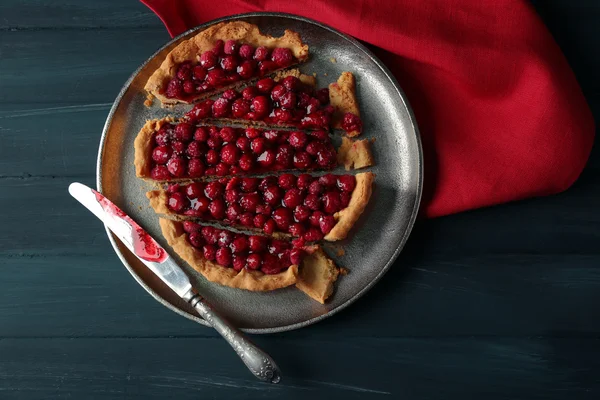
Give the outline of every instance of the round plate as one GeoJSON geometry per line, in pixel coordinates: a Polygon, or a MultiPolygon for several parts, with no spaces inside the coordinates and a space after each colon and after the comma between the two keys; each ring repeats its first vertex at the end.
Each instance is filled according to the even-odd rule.
{"type": "MultiPolygon", "coordinates": [[[[370,169],[377,175],[370,204],[346,240],[324,247],[338,264],[347,268],[350,272],[338,280],[334,294],[325,305],[321,305],[293,287],[264,293],[252,292],[224,287],[207,281],[180,259],[180,264],[191,276],[193,284],[203,296],[239,328],[252,333],[271,333],[299,328],[324,319],[354,302],[378,281],[392,264],[408,237],[417,214],[422,188],[422,150],[415,119],[403,93],[392,75],[374,55],[357,41],[327,26],[305,18],[280,13],[252,13],[223,18],[197,27],[175,38],[146,61],[125,84],[111,109],[104,128],[99,151],[97,170],[97,188],[127,213],[169,250],[161,235],[157,215],[149,208],[145,193],[152,186],[135,177],[133,141],[147,119],[164,117],[169,114],[181,115],[187,106],[179,106],[172,110],[161,109],[158,101],[150,108],[144,106],[146,95],[143,88],[148,78],[175,45],[209,26],[222,21],[243,20],[257,25],[262,32],[279,37],[287,28],[298,32],[310,48],[311,60],[300,68],[307,74],[317,73],[318,87],[325,87],[345,71],[353,72],[357,80],[357,92],[364,125],[363,137],[377,139],[372,145],[377,166],[370,169]]],[[[108,233],[111,242],[119,257],[133,276],[151,295],[168,308],[201,324],[207,325],[191,308],[155,276],[112,235],[108,233]]]]}

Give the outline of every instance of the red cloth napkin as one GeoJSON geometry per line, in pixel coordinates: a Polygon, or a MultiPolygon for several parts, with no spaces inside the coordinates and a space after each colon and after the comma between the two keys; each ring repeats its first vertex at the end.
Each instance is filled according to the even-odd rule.
{"type": "Polygon", "coordinates": [[[422,136],[425,156],[425,191],[421,211],[427,216],[433,217],[525,198],[556,193],[566,189],[579,177],[591,150],[595,131],[593,118],[575,78],[559,48],[532,7],[525,0],[312,0],[289,2],[270,0],[245,1],[240,0],[199,1],[189,0],[141,0],[158,14],[173,36],[204,22],[231,14],[261,11],[276,11],[297,14],[325,23],[370,44],[377,54],[396,76],[413,107],[422,136]]]}

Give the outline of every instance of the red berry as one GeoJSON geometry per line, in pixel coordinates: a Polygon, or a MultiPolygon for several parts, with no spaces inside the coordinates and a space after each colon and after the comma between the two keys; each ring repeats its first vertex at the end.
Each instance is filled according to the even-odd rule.
{"type": "Polygon", "coordinates": [[[320,209],[320,200],[318,196],[313,194],[309,194],[305,197],[304,202],[304,206],[305,206],[310,209],[315,211],[320,209]]]}
{"type": "Polygon", "coordinates": [[[323,210],[327,213],[331,214],[335,213],[341,209],[341,203],[339,193],[332,191],[326,193],[322,196],[323,206],[323,210]]]}
{"type": "Polygon", "coordinates": [[[247,260],[246,262],[246,257],[239,255],[237,255],[233,257],[233,268],[234,270],[239,272],[240,271],[245,267],[247,260]]]}
{"type": "Polygon", "coordinates": [[[191,209],[198,212],[199,213],[203,213],[207,212],[209,208],[210,202],[210,201],[202,194],[195,199],[191,201],[191,209]]]}
{"type": "Polygon", "coordinates": [[[281,82],[285,87],[286,89],[290,91],[297,92],[301,90],[302,88],[302,83],[299,78],[298,78],[294,76],[286,76],[281,82]]]}
{"type": "Polygon", "coordinates": [[[282,207],[277,209],[273,212],[272,217],[276,224],[279,229],[283,231],[287,231],[289,227],[293,220],[292,212],[288,209],[282,207]]]}
{"type": "Polygon", "coordinates": [[[261,46],[257,48],[256,49],[254,53],[254,59],[258,61],[262,61],[267,59],[269,55],[269,51],[266,47],[262,46],[261,46]]]}
{"type": "Polygon", "coordinates": [[[229,72],[236,71],[238,66],[238,62],[236,58],[234,56],[228,55],[224,57],[221,60],[220,64],[222,69],[229,72]]]}
{"type": "Polygon", "coordinates": [[[201,119],[206,118],[211,116],[212,110],[212,106],[214,101],[210,99],[209,99],[197,104],[193,107],[191,111],[186,114],[186,117],[193,121],[197,119],[201,119]]]}
{"type": "Polygon", "coordinates": [[[293,63],[294,59],[293,53],[290,49],[286,48],[275,48],[272,53],[271,58],[279,67],[284,67],[289,65],[293,63]]]}
{"type": "Polygon", "coordinates": [[[237,67],[237,72],[242,78],[247,79],[251,78],[254,74],[255,70],[255,62],[246,60],[241,63],[242,64],[237,67]]]}
{"type": "Polygon", "coordinates": [[[225,176],[229,174],[229,167],[227,164],[223,163],[219,163],[216,167],[216,175],[219,176],[225,176]]]}
{"type": "Polygon", "coordinates": [[[260,155],[257,159],[258,163],[263,167],[267,167],[271,165],[275,162],[275,153],[272,149],[268,149],[261,154],[260,155]]]}
{"type": "Polygon", "coordinates": [[[310,184],[308,188],[308,192],[311,194],[318,195],[322,193],[323,191],[323,186],[317,179],[310,184]]]}
{"type": "Polygon", "coordinates": [[[189,233],[194,232],[198,232],[201,230],[202,226],[199,224],[192,221],[184,221],[183,223],[183,227],[184,231],[189,233]]]}
{"type": "Polygon", "coordinates": [[[223,54],[224,52],[224,41],[219,39],[220,40],[215,41],[213,49],[211,50],[214,54],[218,56],[223,54]]]}
{"type": "Polygon", "coordinates": [[[306,145],[308,141],[307,135],[303,132],[299,131],[294,131],[289,134],[288,140],[289,144],[295,148],[304,148],[306,145]]]}
{"type": "Polygon", "coordinates": [[[243,118],[250,110],[250,104],[245,100],[240,98],[240,99],[235,100],[232,104],[231,109],[233,117],[238,118],[243,118]]]}
{"type": "Polygon", "coordinates": [[[311,211],[306,207],[302,205],[298,205],[294,210],[294,219],[299,222],[301,222],[305,221],[310,217],[311,213],[311,211]]]}
{"type": "Polygon", "coordinates": [[[335,218],[331,215],[325,215],[320,219],[319,224],[320,229],[323,234],[328,234],[333,228],[336,224],[336,222],[335,218]]]}
{"type": "Polygon", "coordinates": [[[169,184],[167,188],[167,193],[171,194],[180,191],[181,187],[179,184],[169,184]]]}
{"type": "Polygon", "coordinates": [[[274,205],[272,206],[278,205],[281,200],[282,196],[281,191],[278,186],[270,186],[263,192],[263,196],[264,200],[267,204],[274,205]]]}
{"type": "Polygon", "coordinates": [[[247,192],[251,192],[255,191],[259,183],[259,179],[257,178],[244,178],[240,180],[240,187],[242,191],[247,192]]]}
{"type": "Polygon", "coordinates": [[[250,146],[252,150],[255,154],[260,154],[264,152],[266,146],[265,143],[265,139],[261,137],[260,137],[253,139],[250,146]]]}
{"type": "Polygon", "coordinates": [[[354,176],[352,175],[342,175],[337,177],[337,185],[342,191],[347,192],[352,192],[356,186],[356,180],[354,176]]]}
{"type": "Polygon", "coordinates": [[[151,176],[153,180],[167,180],[171,178],[169,171],[167,167],[163,165],[156,165],[151,171],[151,176]]]}
{"type": "Polygon", "coordinates": [[[197,198],[204,195],[203,194],[204,188],[202,184],[197,182],[195,182],[185,186],[185,193],[188,198],[193,198],[191,199],[197,198]]]}
{"type": "Polygon", "coordinates": [[[285,144],[283,145],[282,145],[277,149],[276,158],[277,163],[283,167],[289,167],[292,162],[293,156],[293,152],[290,146],[285,144]]]}
{"type": "Polygon", "coordinates": [[[249,171],[252,169],[253,165],[253,159],[249,154],[245,154],[240,157],[239,163],[239,167],[244,171],[249,171]]]}
{"type": "Polygon", "coordinates": [[[222,219],[225,215],[225,205],[222,199],[214,199],[209,205],[208,209],[213,218],[218,219],[222,219]]]}
{"type": "Polygon", "coordinates": [[[275,84],[274,80],[271,78],[264,78],[259,80],[256,84],[256,88],[259,92],[264,93],[268,93],[271,91],[275,84]]]}
{"type": "Polygon", "coordinates": [[[279,99],[279,103],[281,107],[291,109],[289,108],[294,108],[296,105],[296,95],[292,92],[287,91],[284,95],[282,95],[279,99]]]}
{"type": "Polygon", "coordinates": [[[219,157],[219,153],[213,149],[210,149],[206,154],[206,163],[210,165],[214,165],[218,163],[219,157]]]}
{"type": "Polygon", "coordinates": [[[257,138],[261,136],[261,131],[255,128],[248,128],[245,130],[245,134],[248,139],[253,139],[257,138]]]}
{"type": "Polygon", "coordinates": [[[294,236],[297,237],[301,237],[305,231],[304,225],[303,225],[299,223],[293,223],[289,228],[289,233],[294,236]]]}
{"type": "Polygon", "coordinates": [[[240,216],[239,221],[242,226],[248,227],[252,227],[253,225],[253,219],[254,217],[252,213],[248,212],[246,212],[240,216]]]}
{"type": "Polygon", "coordinates": [[[313,179],[310,175],[306,174],[302,174],[298,176],[298,178],[296,184],[297,187],[302,190],[308,188],[313,179]]]}
{"type": "Polygon", "coordinates": [[[228,55],[232,55],[237,53],[238,46],[236,41],[234,40],[227,40],[224,45],[224,53],[228,55]]]}
{"type": "Polygon", "coordinates": [[[290,262],[294,265],[300,265],[302,260],[303,253],[304,252],[300,249],[294,248],[296,249],[292,249],[290,253],[290,262]]]}
{"type": "Polygon", "coordinates": [[[222,147],[220,154],[221,161],[229,165],[233,165],[236,164],[239,158],[239,151],[237,147],[232,143],[229,143],[222,147]]]}
{"type": "Polygon", "coordinates": [[[188,80],[183,82],[183,91],[187,94],[193,94],[196,90],[196,86],[194,82],[190,80],[188,80]]]}
{"type": "Polygon", "coordinates": [[[307,169],[311,166],[312,162],[312,160],[309,154],[303,151],[298,151],[294,156],[293,161],[294,167],[298,168],[299,169],[307,169]]]}
{"type": "Polygon", "coordinates": [[[356,115],[352,113],[345,113],[341,124],[342,128],[347,132],[353,132],[355,131],[360,133],[362,130],[362,122],[360,118],[356,115]]]}
{"type": "Polygon", "coordinates": [[[286,190],[289,189],[293,188],[296,184],[296,178],[294,175],[290,174],[283,174],[279,176],[278,180],[278,184],[281,188],[286,190]]]}
{"type": "Polygon", "coordinates": [[[329,135],[326,131],[322,130],[315,130],[310,133],[311,136],[321,141],[328,142],[329,142],[329,135]]]}
{"type": "Polygon", "coordinates": [[[276,274],[280,272],[281,272],[282,267],[279,263],[277,257],[271,254],[265,254],[264,256],[263,263],[261,269],[262,272],[269,275],[276,274]]]}
{"type": "Polygon", "coordinates": [[[337,179],[335,175],[331,174],[327,174],[320,177],[319,176],[318,182],[322,185],[327,188],[332,188],[337,186],[337,179]]]}
{"type": "Polygon", "coordinates": [[[330,100],[329,95],[329,90],[328,88],[325,88],[321,89],[316,92],[316,96],[319,101],[322,105],[324,105],[328,104],[330,100]]]}
{"type": "Polygon", "coordinates": [[[204,192],[204,193],[210,200],[214,200],[219,197],[223,195],[224,189],[223,191],[223,186],[221,183],[217,182],[209,182],[206,186],[204,192]]]}
{"type": "Polygon", "coordinates": [[[236,91],[232,89],[227,89],[221,96],[224,98],[228,100],[234,100],[239,97],[239,95],[236,91]]]}
{"type": "Polygon", "coordinates": [[[217,263],[223,266],[227,267],[231,266],[232,260],[231,250],[228,248],[226,248],[222,247],[224,248],[219,248],[216,252],[216,259],[217,263]]]}
{"type": "Polygon", "coordinates": [[[207,73],[205,68],[200,65],[196,65],[193,69],[193,77],[196,81],[197,80],[201,81],[205,79],[207,73]]]}
{"type": "Polygon", "coordinates": [[[215,260],[216,254],[216,250],[215,246],[211,245],[204,245],[203,248],[203,255],[206,260],[211,261],[215,260]]]}
{"type": "Polygon", "coordinates": [[[217,57],[215,53],[211,51],[205,51],[200,57],[200,64],[203,68],[208,69],[213,68],[216,66],[217,62],[217,57]]]}
{"type": "Polygon", "coordinates": [[[264,178],[260,181],[258,188],[263,192],[269,187],[278,185],[278,179],[273,176],[269,176],[264,178]]]}
{"type": "Polygon", "coordinates": [[[252,101],[252,110],[260,116],[265,116],[269,113],[270,109],[270,107],[269,102],[267,98],[263,96],[256,96],[252,101]]]}
{"type": "Polygon", "coordinates": [[[349,205],[351,198],[351,194],[347,192],[342,192],[340,195],[340,205],[342,209],[347,207],[349,205]]]}
{"type": "Polygon", "coordinates": [[[171,145],[171,147],[173,151],[173,156],[177,156],[182,155],[186,148],[186,146],[183,142],[179,141],[173,141],[171,145]]]}
{"type": "Polygon", "coordinates": [[[275,101],[279,101],[283,95],[287,92],[286,88],[282,85],[276,85],[271,91],[271,98],[275,101]]]}
{"type": "Polygon", "coordinates": [[[328,147],[323,150],[317,153],[316,159],[319,166],[323,168],[330,168],[336,165],[336,154],[334,149],[328,147]]]}
{"type": "Polygon", "coordinates": [[[268,218],[266,215],[262,214],[256,214],[253,219],[253,223],[254,227],[258,228],[262,228],[267,220],[268,218]]]}
{"type": "Polygon", "coordinates": [[[178,158],[173,158],[168,162],[167,166],[169,173],[175,177],[180,177],[184,176],[186,171],[187,165],[186,161],[182,158],[180,157],[176,157],[178,158]]]}
{"type": "Polygon", "coordinates": [[[312,156],[317,156],[317,154],[325,149],[325,147],[321,142],[315,141],[311,141],[306,147],[306,152],[312,156]]]}
{"type": "Polygon", "coordinates": [[[240,136],[236,141],[236,147],[242,151],[246,151],[250,149],[250,141],[244,136],[240,136]]]}
{"type": "Polygon", "coordinates": [[[302,204],[303,198],[302,194],[300,190],[296,188],[295,188],[288,190],[285,194],[283,199],[283,203],[285,207],[292,209],[302,204]]]}
{"type": "Polygon", "coordinates": [[[230,204],[235,203],[239,199],[240,193],[238,189],[234,187],[230,188],[225,191],[225,196],[224,196],[227,203],[230,204]]]}
{"type": "Polygon", "coordinates": [[[206,153],[207,149],[207,145],[203,143],[198,141],[193,141],[189,143],[187,147],[186,152],[189,158],[199,158],[206,153]]]}
{"type": "Polygon", "coordinates": [[[248,44],[244,44],[240,46],[239,51],[239,56],[243,59],[251,60],[253,56],[255,51],[255,50],[253,46],[248,44]]]}
{"type": "Polygon", "coordinates": [[[249,242],[249,247],[251,251],[256,252],[261,252],[265,250],[267,246],[267,238],[262,236],[253,235],[248,238],[249,242]]]}
{"type": "Polygon", "coordinates": [[[155,133],[154,138],[157,145],[163,145],[163,146],[168,144],[171,133],[170,125],[165,125],[160,128],[158,132],[155,133]]]}
{"type": "Polygon", "coordinates": [[[263,226],[263,231],[267,234],[273,234],[277,225],[273,219],[268,219],[263,226]]]}
{"type": "Polygon", "coordinates": [[[323,235],[321,231],[319,229],[315,228],[309,228],[303,237],[306,241],[310,242],[317,241],[323,239],[323,235]]]}
{"type": "Polygon", "coordinates": [[[170,158],[172,154],[172,150],[170,147],[166,146],[158,146],[153,150],[152,155],[152,159],[158,164],[166,164],[167,162],[170,158]]]}
{"type": "Polygon", "coordinates": [[[244,236],[238,236],[238,237],[234,239],[231,245],[231,248],[234,253],[241,253],[245,252],[248,248],[248,241],[246,237],[244,236]]]}
{"type": "Polygon", "coordinates": [[[169,196],[167,206],[172,210],[179,213],[179,212],[183,211],[183,209],[189,206],[189,202],[188,200],[183,193],[179,192],[176,192],[169,196]]]}
{"type": "Polygon", "coordinates": [[[241,196],[239,203],[245,211],[254,212],[260,200],[259,195],[256,193],[249,193],[241,196]]]}
{"type": "Polygon", "coordinates": [[[217,229],[217,243],[219,247],[226,247],[230,245],[234,239],[234,235],[233,233],[226,230],[223,230],[217,229]]]}
{"type": "Polygon", "coordinates": [[[230,110],[230,103],[227,99],[223,98],[218,98],[214,103],[212,107],[212,112],[213,116],[218,118],[221,117],[225,117],[229,114],[230,110]]]}
{"type": "Polygon", "coordinates": [[[258,95],[258,92],[257,87],[253,86],[251,86],[244,88],[242,91],[242,95],[243,99],[251,101],[252,99],[258,95]]]}
{"type": "Polygon", "coordinates": [[[208,71],[206,79],[206,83],[213,87],[215,87],[219,86],[225,81],[226,77],[225,72],[221,69],[213,69],[208,71]]]}
{"type": "Polygon", "coordinates": [[[260,255],[256,254],[251,254],[247,257],[246,261],[246,265],[248,269],[253,270],[257,270],[261,267],[262,263],[262,261],[260,255]]]}
{"type": "Polygon", "coordinates": [[[192,68],[191,64],[187,63],[183,63],[178,67],[176,75],[178,79],[183,80],[183,81],[188,80],[192,78],[192,68]]]}
{"type": "Polygon", "coordinates": [[[172,79],[167,86],[166,92],[166,96],[170,98],[180,98],[184,95],[183,85],[182,81],[181,81],[177,79],[172,79]]]}
{"type": "Polygon", "coordinates": [[[319,227],[320,221],[321,219],[325,214],[320,211],[314,211],[309,218],[309,221],[311,225],[315,227],[319,227]]]}
{"type": "Polygon", "coordinates": [[[233,222],[237,221],[242,212],[242,211],[241,207],[237,204],[232,204],[227,208],[226,213],[227,219],[233,222]]]}
{"type": "Polygon", "coordinates": [[[271,206],[272,205],[264,204],[259,204],[256,209],[256,213],[258,214],[269,215],[271,214],[273,209],[271,206]]]}
{"type": "Polygon", "coordinates": [[[264,131],[263,135],[265,139],[271,142],[276,142],[279,140],[281,132],[276,130],[267,130],[265,131],[264,131]]]}
{"type": "MultiPolygon", "coordinates": [[[[188,235],[189,241],[193,246],[197,248],[201,248],[203,246],[204,242],[202,236],[199,232],[195,231],[192,232],[188,235]]],[[[185,221],[188,222],[190,221],[185,221]]]]}

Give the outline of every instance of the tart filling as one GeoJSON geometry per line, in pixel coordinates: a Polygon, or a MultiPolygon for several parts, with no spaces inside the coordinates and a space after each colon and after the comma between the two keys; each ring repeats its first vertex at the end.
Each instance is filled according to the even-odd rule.
{"type": "Polygon", "coordinates": [[[257,26],[241,21],[216,24],[215,25],[182,42],[169,53],[161,65],[149,79],[145,87],[146,91],[158,99],[164,104],[189,103],[211,96],[240,83],[304,61],[308,58],[308,46],[304,44],[297,33],[287,30],[282,37],[276,38],[260,33],[257,26]]]}
{"type": "Polygon", "coordinates": [[[324,239],[332,241],[344,239],[365,208],[371,196],[374,174],[367,172],[356,175],[335,175],[329,174],[319,177],[303,174],[297,177],[291,174],[261,178],[225,178],[207,183],[197,182],[181,185],[171,185],[168,190],[155,190],[147,193],[151,206],[157,213],[210,221],[217,221],[234,226],[260,230],[269,235],[276,234],[285,234],[301,238],[308,243],[324,239]]]}
{"type": "Polygon", "coordinates": [[[299,288],[318,301],[323,302],[330,295],[339,270],[318,246],[296,248],[287,242],[256,235],[248,235],[202,225],[189,221],[180,222],[160,218],[160,224],[162,232],[168,243],[178,255],[210,281],[219,283],[226,286],[254,291],[267,291],[285,287],[299,283],[299,288]],[[306,268],[305,279],[299,278],[299,270],[306,268]]]}
{"type": "Polygon", "coordinates": [[[349,135],[355,136],[359,134],[362,127],[355,95],[354,78],[350,72],[344,72],[338,81],[327,88],[315,90],[315,78],[302,74],[296,69],[284,71],[273,78],[267,77],[260,80],[254,85],[248,86],[241,91],[229,90],[216,100],[208,99],[195,105],[193,109],[186,114],[186,118],[193,123],[205,119],[243,120],[258,125],[294,127],[305,129],[329,129],[330,127],[347,129],[349,135]]]}

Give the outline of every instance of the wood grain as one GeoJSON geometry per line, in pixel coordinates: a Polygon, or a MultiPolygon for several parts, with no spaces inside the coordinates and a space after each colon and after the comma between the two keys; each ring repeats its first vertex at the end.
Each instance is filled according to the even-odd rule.
{"type": "MultiPolygon", "coordinates": [[[[169,38],[157,17],[138,2],[76,0],[5,0],[0,3],[0,209],[0,399],[92,398],[96,399],[233,398],[299,398],[512,399],[596,399],[600,397],[600,245],[600,152],[597,145],[580,180],[565,193],[417,223],[415,231],[394,267],[376,287],[353,306],[330,319],[298,331],[254,338],[277,359],[285,374],[280,386],[266,386],[255,381],[216,334],[165,309],[138,286],[116,257],[99,222],[67,195],[66,188],[73,179],[94,186],[98,138],[112,101],[129,75],[169,38]]],[[[599,68],[600,5],[594,1],[551,0],[534,2],[569,60],[595,115],[600,118],[600,93],[596,76],[599,68]]]]}

